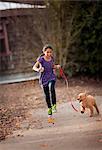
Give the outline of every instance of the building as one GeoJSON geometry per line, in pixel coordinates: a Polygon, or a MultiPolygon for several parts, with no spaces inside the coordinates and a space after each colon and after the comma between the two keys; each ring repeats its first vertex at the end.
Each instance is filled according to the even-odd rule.
{"type": "Polygon", "coordinates": [[[39,20],[39,16],[43,17],[43,13],[45,16],[45,9],[38,9],[40,8],[45,8],[44,5],[45,7],[44,1],[40,0],[0,0],[2,2],[14,2],[24,4],[31,4],[31,8],[20,8],[12,9],[0,10],[0,76],[4,75],[21,73],[30,72],[32,71],[31,67],[32,67],[34,61],[36,61],[35,59],[37,56],[41,51],[42,45],[43,45],[42,40],[39,33],[35,27],[36,26],[40,25],[37,21],[39,20]]]}

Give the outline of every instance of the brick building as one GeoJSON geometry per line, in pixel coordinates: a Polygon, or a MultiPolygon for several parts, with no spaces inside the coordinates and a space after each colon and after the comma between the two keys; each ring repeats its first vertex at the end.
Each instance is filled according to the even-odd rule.
{"type": "Polygon", "coordinates": [[[35,61],[37,56],[41,53],[41,49],[43,45],[41,37],[38,30],[37,29],[40,24],[38,20],[39,20],[39,16],[42,17],[44,17],[46,13],[46,10],[37,8],[37,6],[44,6],[44,2],[41,0],[42,1],[34,0],[5,0],[5,2],[17,2],[29,4],[32,4],[33,8],[27,8],[14,9],[0,10],[0,75],[20,73],[30,72],[32,71],[31,66],[32,68],[32,62],[35,61]]]}

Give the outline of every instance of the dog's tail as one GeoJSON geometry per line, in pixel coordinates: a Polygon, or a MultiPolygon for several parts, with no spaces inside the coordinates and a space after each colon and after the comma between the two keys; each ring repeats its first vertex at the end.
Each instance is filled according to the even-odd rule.
{"type": "Polygon", "coordinates": [[[95,107],[98,114],[99,114],[99,110],[97,104],[95,102],[94,107],[95,107]]]}

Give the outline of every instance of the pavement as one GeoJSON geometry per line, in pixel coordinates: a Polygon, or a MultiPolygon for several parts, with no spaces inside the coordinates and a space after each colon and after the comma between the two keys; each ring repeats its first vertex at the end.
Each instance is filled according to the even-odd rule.
{"type": "MultiPolygon", "coordinates": [[[[100,115],[94,115],[94,117],[89,117],[88,111],[85,112],[85,114],[81,114],[79,110],[79,106],[78,102],[73,102],[74,107],[78,109],[78,113],[72,108],[70,103],[66,103],[58,104],[57,109],[57,113],[52,116],[56,119],[54,124],[49,124],[47,121],[47,109],[41,108],[35,111],[33,109],[31,113],[33,117],[37,117],[42,123],[40,127],[23,131],[21,132],[22,136],[15,136],[15,134],[11,137],[7,138],[5,141],[1,141],[0,144],[0,150],[102,150],[102,115],[101,117],[102,111],[102,106],[101,97],[97,97],[98,103],[99,108],[101,113],[100,115]]],[[[17,130],[16,134],[20,132],[18,131],[17,130]]]]}

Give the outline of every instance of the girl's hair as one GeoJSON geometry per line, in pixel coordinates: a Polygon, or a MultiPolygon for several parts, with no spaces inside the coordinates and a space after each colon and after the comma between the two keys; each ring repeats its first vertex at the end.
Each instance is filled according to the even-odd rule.
{"type": "Polygon", "coordinates": [[[53,50],[52,46],[48,44],[46,44],[43,48],[42,52],[45,52],[48,48],[52,50],[53,50]]]}

